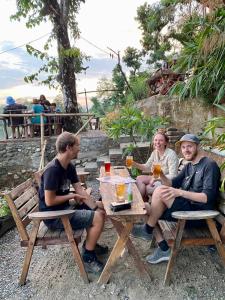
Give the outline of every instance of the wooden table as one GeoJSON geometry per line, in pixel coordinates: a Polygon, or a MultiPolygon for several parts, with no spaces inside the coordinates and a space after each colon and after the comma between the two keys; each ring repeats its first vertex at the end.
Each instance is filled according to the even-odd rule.
{"type": "MultiPolygon", "coordinates": [[[[141,275],[145,277],[148,276],[150,279],[150,275],[146,267],[142,261],[129,237],[129,235],[133,227],[134,223],[138,222],[144,219],[144,217],[146,214],[145,205],[143,201],[142,197],[135,183],[132,183],[133,200],[131,209],[121,211],[117,212],[112,212],[110,208],[110,203],[117,200],[115,192],[115,187],[113,184],[100,182],[100,191],[102,198],[102,202],[107,216],[111,221],[118,234],[118,238],[109,257],[101,275],[98,281],[99,284],[107,283],[110,277],[112,269],[116,262],[123,252],[126,246],[129,254],[133,257],[135,264],[141,275]]],[[[111,168],[110,176],[117,175],[128,177],[129,174],[126,168],[121,169],[111,168]]],[[[105,171],[103,166],[100,170],[100,177],[106,176],[105,171]]]]}

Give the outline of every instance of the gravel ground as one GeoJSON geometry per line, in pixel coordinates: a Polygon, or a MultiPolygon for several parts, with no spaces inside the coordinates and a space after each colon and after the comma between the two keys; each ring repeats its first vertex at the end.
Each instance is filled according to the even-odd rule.
{"type": "MultiPolygon", "coordinates": [[[[78,269],[73,260],[70,248],[66,246],[53,246],[44,251],[42,248],[36,248],[34,252],[30,269],[28,275],[28,280],[26,285],[22,287],[18,287],[18,279],[20,274],[25,252],[19,245],[19,239],[16,228],[0,239],[0,299],[80,299],[84,300],[89,299],[105,299],[112,300],[116,299],[123,300],[158,299],[225,299],[225,270],[219,257],[217,252],[211,252],[205,247],[186,248],[181,251],[178,257],[172,276],[172,284],[168,287],[163,287],[163,278],[165,273],[166,267],[165,263],[153,266],[148,265],[149,271],[153,274],[153,279],[151,282],[140,278],[138,271],[134,268],[132,258],[125,252],[124,256],[120,258],[112,274],[109,285],[97,285],[98,278],[92,275],[90,284],[84,284],[79,276],[78,269]]],[[[116,233],[111,224],[107,222],[106,227],[101,237],[100,243],[108,245],[111,250],[117,237],[116,233]]],[[[154,249],[149,249],[148,242],[141,241],[133,239],[134,243],[143,259],[154,249]]],[[[97,183],[93,181],[87,184],[93,188],[94,196],[98,197],[97,183]]],[[[102,258],[105,262],[107,257],[102,258]]]]}

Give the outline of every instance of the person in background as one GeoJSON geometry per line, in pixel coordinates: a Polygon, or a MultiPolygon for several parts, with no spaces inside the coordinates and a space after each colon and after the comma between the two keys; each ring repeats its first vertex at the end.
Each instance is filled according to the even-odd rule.
{"type": "MultiPolygon", "coordinates": [[[[63,123],[62,125],[63,118],[60,116],[51,116],[50,119],[52,126],[52,132],[53,132],[57,135],[61,133],[62,131],[62,127],[63,123]]],[[[56,103],[51,103],[50,106],[50,112],[53,113],[59,113],[61,112],[59,108],[57,108],[56,103]]]]}
{"type": "MultiPolygon", "coordinates": [[[[19,114],[23,112],[23,110],[27,109],[27,106],[20,104],[16,103],[15,99],[11,96],[8,96],[6,99],[6,105],[3,109],[3,113],[6,114],[19,114]]],[[[16,127],[18,131],[18,137],[22,136],[21,135],[19,130],[19,126],[23,126],[24,124],[24,117],[9,117],[8,120],[8,126],[11,127],[12,131],[12,134],[13,138],[16,138],[16,127]]]]}
{"type": "Polygon", "coordinates": [[[39,102],[43,107],[44,108],[44,112],[47,113],[51,111],[50,108],[51,103],[46,99],[45,95],[41,94],[43,95],[40,95],[39,102]]]}
{"type": "Polygon", "coordinates": [[[61,112],[60,108],[57,107],[56,103],[50,103],[50,110],[53,114],[55,112],[58,113],[56,112],[61,112]]]}
{"type": "MultiPolygon", "coordinates": [[[[40,123],[41,123],[40,119],[40,115],[38,115],[31,118],[31,122],[33,125],[34,135],[39,135],[40,133],[40,123]]],[[[34,98],[33,100],[32,111],[35,115],[36,114],[44,113],[44,107],[40,104],[38,99],[34,98]]],[[[44,123],[48,122],[47,121],[46,117],[44,117],[44,123]]]]}
{"type": "MultiPolygon", "coordinates": [[[[152,152],[150,157],[145,164],[141,164],[134,161],[132,165],[142,171],[151,173],[154,164],[160,164],[162,170],[166,177],[170,179],[177,175],[179,161],[175,151],[167,147],[169,139],[168,139],[167,135],[161,132],[157,132],[153,138],[153,143],[154,151],[152,152]]],[[[160,181],[156,181],[152,175],[141,175],[137,177],[137,186],[144,200],[148,202],[148,195],[152,194],[155,188],[161,184],[160,181]]]]}

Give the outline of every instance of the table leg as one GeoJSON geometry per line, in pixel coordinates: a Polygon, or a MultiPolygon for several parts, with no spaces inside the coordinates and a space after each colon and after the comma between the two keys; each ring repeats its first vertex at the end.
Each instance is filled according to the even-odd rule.
{"type": "MultiPolygon", "coordinates": [[[[141,275],[141,276],[146,277],[146,274],[151,281],[151,274],[150,274],[148,269],[144,263],[141,259],[132,242],[129,237],[126,244],[129,254],[133,257],[134,261],[134,262],[141,275]]],[[[120,222],[116,220],[113,219],[111,220],[119,235],[120,235],[124,227],[124,225],[120,222]]]]}
{"type": "Polygon", "coordinates": [[[110,277],[112,268],[115,264],[117,260],[121,254],[126,244],[129,237],[129,235],[133,227],[133,223],[126,223],[121,231],[117,240],[112,251],[102,272],[98,281],[98,283],[102,284],[107,283],[110,277]]]}

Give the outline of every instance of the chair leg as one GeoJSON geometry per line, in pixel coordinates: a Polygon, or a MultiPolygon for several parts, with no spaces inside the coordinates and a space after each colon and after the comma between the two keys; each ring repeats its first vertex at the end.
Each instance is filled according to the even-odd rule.
{"type": "Polygon", "coordinates": [[[215,242],[215,245],[220,256],[223,262],[223,263],[225,267],[225,249],[223,245],[220,237],[214,222],[212,219],[207,219],[207,224],[209,228],[211,234],[215,242]]]}
{"type": "Polygon", "coordinates": [[[72,251],[72,253],[76,262],[78,265],[80,272],[81,275],[85,283],[89,283],[89,280],[86,272],[84,266],[81,256],[73,236],[73,232],[72,229],[68,216],[63,216],[61,218],[68,240],[70,243],[72,251]]]}
{"type": "Polygon", "coordinates": [[[179,249],[180,247],[181,242],[184,229],[186,221],[187,220],[178,220],[178,222],[177,226],[175,239],[173,245],[170,259],[168,263],[164,280],[164,284],[167,285],[170,283],[171,272],[179,249]]]}
{"type": "Polygon", "coordinates": [[[30,264],[32,255],[33,253],[34,246],[36,239],[38,231],[40,224],[40,220],[36,220],[38,221],[34,221],[34,223],[32,231],[30,237],[28,246],[25,257],[22,271],[19,283],[20,285],[24,285],[26,281],[27,276],[30,264]]]}

